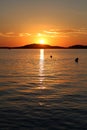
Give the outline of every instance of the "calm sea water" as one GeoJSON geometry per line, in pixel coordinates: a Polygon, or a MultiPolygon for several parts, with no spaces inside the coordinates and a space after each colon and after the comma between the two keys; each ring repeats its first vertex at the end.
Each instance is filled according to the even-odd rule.
{"type": "Polygon", "coordinates": [[[24,49],[24,50],[20,49],[20,50],[13,49],[11,50],[0,50],[0,130],[79,130],[79,129],[83,130],[87,130],[87,49],[75,49],[65,50],[61,49],[40,50],[39,49],[33,50],[24,49]],[[79,56],[79,62],[75,64],[74,59],[79,56]],[[50,58],[50,56],[51,55],[54,57],[50,58]]]}

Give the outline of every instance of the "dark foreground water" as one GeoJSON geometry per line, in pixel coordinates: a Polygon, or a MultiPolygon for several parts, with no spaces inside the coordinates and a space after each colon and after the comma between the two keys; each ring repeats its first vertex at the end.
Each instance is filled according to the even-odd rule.
{"type": "Polygon", "coordinates": [[[77,49],[75,50],[61,50],[57,50],[53,49],[55,50],[0,50],[0,130],[79,130],[79,129],[83,130],[87,130],[87,51],[86,49],[82,50],[77,49]],[[79,57],[79,62],[77,63],[74,62],[75,57],[79,57]],[[51,55],[54,57],[50,58],[50,56],[51,55]]]}

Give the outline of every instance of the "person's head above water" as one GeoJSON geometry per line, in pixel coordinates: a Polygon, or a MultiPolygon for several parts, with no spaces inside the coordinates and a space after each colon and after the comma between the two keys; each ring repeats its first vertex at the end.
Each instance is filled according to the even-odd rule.
{"type": "Polygon", "coordinates": [[[50,55],[50,58],[52,58],[52,55],[50,55]]]}
{"type": "Polygon", "coordinates": [[[75,58],[75,62],[79,63],[78,62],[79,58],[77,58],[79,57],[75,58]]]}

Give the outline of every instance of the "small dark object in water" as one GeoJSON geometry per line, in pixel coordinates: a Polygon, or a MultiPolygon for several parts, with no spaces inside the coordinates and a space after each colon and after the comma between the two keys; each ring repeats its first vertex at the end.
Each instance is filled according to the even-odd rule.
{"type": "Polygon", "coordinates": [[[52,55],[49,57],[52,58],[52,55]]]}
{"type": "Polygon", "coordinates": [[[76,58],[75,61],[76,62],[78,63],[79,58],[76,58]]]}

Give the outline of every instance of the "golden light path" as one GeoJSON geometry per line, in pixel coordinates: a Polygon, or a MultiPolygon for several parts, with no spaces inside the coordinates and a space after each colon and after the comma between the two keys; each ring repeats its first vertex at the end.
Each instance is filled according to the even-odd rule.
{"type": "Polygon", "coordinates": [[[39,77],[40,85],[40,89],[45,89],[44,84],[44,49],[40,49],[40,58],[39,67],[40,65],[39,69],[39,73],[40,79],[39,77]]]}
{"type": "Polygon", "coordinates": [[[44,49],[40,49],[40,61],[41,65],[43,60],[44,62],[44,49]]]}

